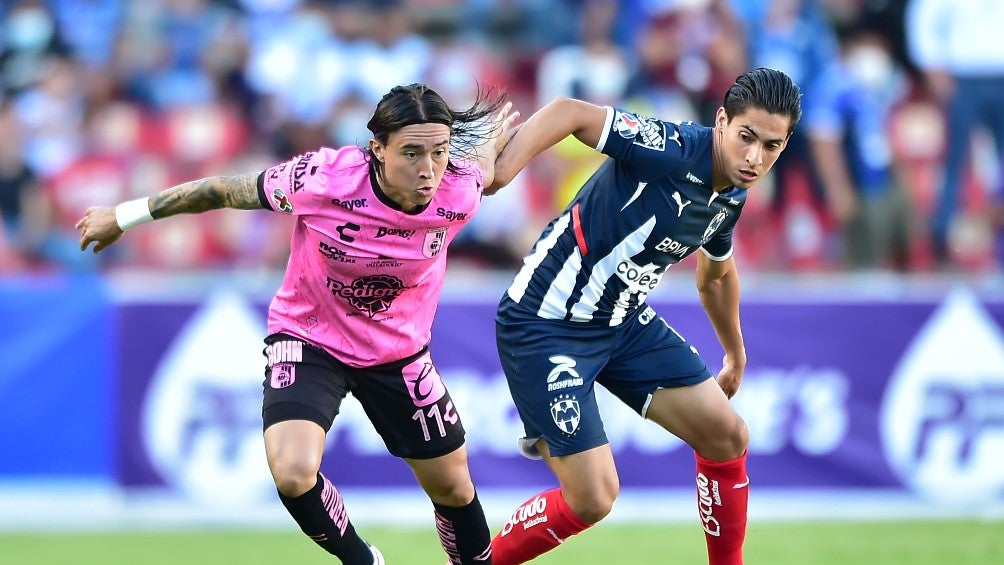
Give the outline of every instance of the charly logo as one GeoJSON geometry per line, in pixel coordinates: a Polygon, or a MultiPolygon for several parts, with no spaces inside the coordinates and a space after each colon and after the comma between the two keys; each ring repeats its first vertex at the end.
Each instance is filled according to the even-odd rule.
{"type": "MultiPolygon", "coordinates": [[[[263,359],[247,352],[261,350],[261,337],[266,331],[260,315],[235,293],[211,295],[178,335],[163,356],[150,382],[142,407],[140,429],[142,443],[151,465],[165,482],[192,499],[216,506],[258,504],[270,500],[275,493],[267,468],[261,434],[261,376],[263,359]]],[[[294,357],[280,356],[284,363],[294,357]]]]}
{"type": "Polygon", "coordinates": [[[422,407],[437,403],[446,393],[446,389],[441,377],[432,362],[430,354],[427,352],[422,356],[403,368],[402,376],[415,406],[422,407]]]}
{"type": "Polygon", "coordinates": [[[369,276],[361,277],[347,284],[328,277],[326,285],[333,295],[343,298],[357,309],[365,313],[371,318],[376,314],[388,310],[395,298],[401,295],[407,288],[399,278],[389,275],[371,275],[369,276]]]}
{"type": "Polygon", "coordinates": [[[563,394],[554,399],[550,405],[550,411],[553,420],[559,429],[565,433],[570,435],[575,433],[579,425],[581,413],[578,400],[573,395],[563,394]]]}
{"type": "Polygon", "coordinates": [[[891,466],[903,481],[924,495],[948,503],[968,505],[991,502],[1004,496],[1004,475],[1001,471],[1000,455],[1004,450],[1004,333],[970,292],[958,289],[950,294],[922,329],[907,350],[891,378],[882,407],[881,430],[885,452],[891,466]]]}

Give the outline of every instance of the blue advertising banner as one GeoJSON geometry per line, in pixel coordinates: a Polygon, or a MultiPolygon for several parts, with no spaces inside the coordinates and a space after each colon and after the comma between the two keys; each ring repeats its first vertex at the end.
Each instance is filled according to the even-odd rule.
{"type": "Polygon", "coordinates": [[[113,468],[114,420],[113,310],[104,284],[98,278],[55,276],[26,279],[0,279],[0,323],[4,329],[0,344],[0,398],[3,404],[0,416],[0,479],[46,478],[103,479],[110,477],[113,468]]]}
{"type": "MultiPolygon", "coordinates": [[[[938,504],[992,504],[1004,499],[1004,473],[1000,473],[999,456],[1004,446],[1004,303],[982,302],[963,289],[937,302],[868,301],[748,302],[742,308],[749,363],[740,392],[733,402],[751,430],[749,473],[760,489],[874,490],[920,497],[938,504]]],[[[225,291],[196,304],[122,304],[120,315],[118,480],[129,489],[169,488],[201,500],[217,501],[231,496],[274,499],[261,441],[260,401],[265,357],[261,355],[265,305],[225,291]]],[[[494,341],[494,300],[443,300],[433,333],[432,356],[452,393],[467,429],[472,471],[479,488],[529,488],[554,483],[544,464],[519,457],[514,444],[522,431],[496,356],[494,341]]],[[[624,488],[692,488],[694,456],[688,447],[604,393],[601,408],[624,488]]],[[[329,435],[323,469],[341,488],[414,487],[414,477],[405,464],[388,455],[359,406],[349,399],[329,435]]],[[[699,304],[655,302],[653,306],[701,351],[713,370],[718,368],[722,351],[699,304]]]]}

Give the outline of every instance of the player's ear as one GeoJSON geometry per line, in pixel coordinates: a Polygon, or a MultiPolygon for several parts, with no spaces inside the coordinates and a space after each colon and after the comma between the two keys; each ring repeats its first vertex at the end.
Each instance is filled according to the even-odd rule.
{"type": "Polygon", "coordinates": [[[378,161],[382,163],[384,159],[383,153],[384,147],[375,139],[370,138],[369,143],[369,148],[371,153],[378,161]]]}
{"type": "Polygon", "coordinates": [[[724,130],[728,122],[728,117],[725,109],[723,106],[718,109],[716,113],[715,124],[720,130],[724,130]]]}

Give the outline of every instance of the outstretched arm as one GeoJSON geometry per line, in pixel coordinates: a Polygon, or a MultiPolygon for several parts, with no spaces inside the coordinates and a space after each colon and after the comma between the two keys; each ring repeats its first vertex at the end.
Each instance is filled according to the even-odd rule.
{"type": "Polygon", "coordinates": [[[584,101],[566,97],[558,97],[537,111],[518,127],[518,133],[514,134],[495,162],[494,181],[486,192],[490,194],[507,185],[526,165],[531,159],[569,135],[574,135],[580,142],[595,148],[602,134],[606,116],[606,109],[584,101]]]}
{"type": "Polygon", "coordinates": [[[154,196],[120,204],[114,208],[104,207],[90,207],[76,225],[81,232],[80,248],[85,251],[92,242],[96,244],[93,249],[96,254],[112,244],[130,227],[144,222],[184,213],[201,213],[212,209],[229,208],[250,210],[262,208],[257,189],[258,173],[231,176],[215,176],[186,182],[164,190],[154,196]]]}
{"type": "Polygon", "coordinates": [[[698,254],[697,285],[702,305],[725,352],[722,369],[717,377],[718,384],[730,399],[738,390],[747,360],[740,322],[739,312],[740,286],[738,273],[733,257],[723,261],[714,261],[702,252],[698,254]]]}

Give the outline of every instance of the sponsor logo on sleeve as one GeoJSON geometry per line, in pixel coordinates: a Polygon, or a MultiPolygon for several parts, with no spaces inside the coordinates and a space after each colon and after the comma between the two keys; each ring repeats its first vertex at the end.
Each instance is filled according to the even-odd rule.
{"type": "Polygon", "coordinates": [[[654,118],[639,116],[632,114],[618,111],[614,119],[613,128],[623,139],[632,139],[634,144],[649,149],[657,151],[664,151],[667,139],[672,139],[679,144],[679,132],[674,130],[674,137],[668,138],[665,125],[662,121],[654,118]]]}
{"type": "Polygon", "coordinates": [[[305,187],[303,180],[308,173],[312,175],[316,172],[317,167],[310,167],[310,162],[315,154],[314,152],[308,152],[299,157],[294,166],[291,181],[291,189],[292,193],[296,193],[305,187]]]}
{"type": "Polygon", "coordinates": [[[289,198],[283,190],[279,188],[275,188],[271,194],[271,199],[274,209],[285,213],[290,214],[293,212],[293,206],[289,198]]]}

